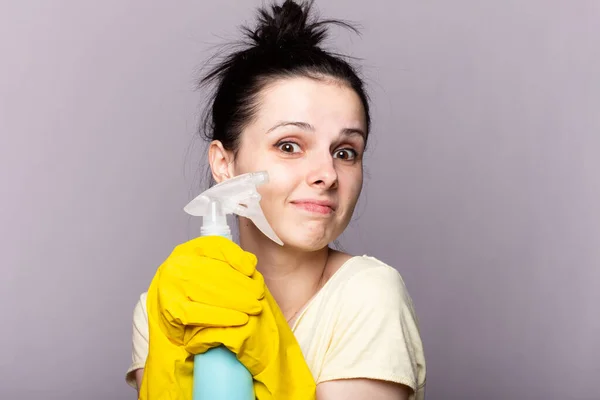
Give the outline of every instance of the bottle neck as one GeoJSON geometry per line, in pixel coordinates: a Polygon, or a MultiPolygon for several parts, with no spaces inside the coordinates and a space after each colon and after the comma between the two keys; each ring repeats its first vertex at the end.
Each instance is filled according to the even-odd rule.
{"type": "Polygon", "coordinates": [[[209,207],[209,211],[203,218],[203,224],[201,228],[201,236],[222,236],[231,239],[231,231],[228,225],[226,215],[224,214],[220,203],[215,200],[211,200],[209,207]]]}
{"type": "Polygon", "coordinates": [[[201,236],[220,236],[225,237],[232,240],[231,230],[228,225],[211,225],[209,226],[202,226],[200,231],[201,236]]]}

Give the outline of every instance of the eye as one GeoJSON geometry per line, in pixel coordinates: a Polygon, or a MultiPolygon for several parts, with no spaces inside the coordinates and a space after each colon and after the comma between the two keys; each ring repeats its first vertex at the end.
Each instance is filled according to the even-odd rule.
{"type": "Polygon", "coordinates": [[[288,141],[284,142],[281,142],[276,145],[282,152],[289,153],[297,153],[301,151],[300,147],[297,143],[288,141]]]}
{"type": "Polygon", "coordinates": [[[355,159],[357,155],[356,151],[352,149],[338,149],[334,154],[334,158],[339,158],[339,159],[351,161],[355,159]]]}

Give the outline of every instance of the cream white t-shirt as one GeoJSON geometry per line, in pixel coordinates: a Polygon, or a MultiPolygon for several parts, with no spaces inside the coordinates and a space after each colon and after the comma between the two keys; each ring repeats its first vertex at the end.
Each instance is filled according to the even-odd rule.
{"type": "MultiPolygon", "coordinates": [[[[360,378],[376,379],[401,383],[414,390],[409,400],[420,400],[424,398],[426,368],[423,348],[413,304],[399,272],[376,258],[365,256],[355,256],[346,261],[304,308],[298,316],[292,328],[302,350],[303,354],[317,384],[330,380],[360,378]]],[[[148,351],[148,326],[146,306],[146,293],[142,293],[134,310],[133,321],[133,340],[132,363],[127,371],[126,380],[132,387],[136,387],[134,370],[144,367],[148,351]]]]}

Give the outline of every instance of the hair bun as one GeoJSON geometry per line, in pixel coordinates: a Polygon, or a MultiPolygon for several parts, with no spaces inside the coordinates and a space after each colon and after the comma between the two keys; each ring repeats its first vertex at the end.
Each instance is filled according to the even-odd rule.
{"type": "Polygon", "coordinates": [[[322,42],[326,35],[326,30],[323,24],[329,21],[314,22],[309,20],[313,1],[303,2],[299,4],[291,0],[287,0],[280,6],[276,5],[272,5],[269,10],[265,8],[259,9],[258,20],[258,24],[254,30],[245,27],[247,34],[256,46],[265,47],[292,48],[305,48],[316,47],[322,42]]]}

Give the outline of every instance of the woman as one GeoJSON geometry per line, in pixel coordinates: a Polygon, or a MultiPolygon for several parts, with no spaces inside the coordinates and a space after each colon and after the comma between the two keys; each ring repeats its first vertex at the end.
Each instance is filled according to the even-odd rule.
{"type": "MultiPolygon", "coordinates": [[[[280,332],[291,329],[316,385],[316,399],[420,399],[424,397],[425,363],[422,345],[411,300],[400,275],[395,269],[372,257],[351,255],[331,249],[328,244],[336,240],[348,225],[360,194],[363,180],[363,157],[370,130],[369,103],[361,80],[346,61],[323,50],[318,46],[326,34],[325,23],[345,24],[333,21],[311,21],[309,5],[286,1],[283,5],[261,10],[258,27],[246,30],[251,43],[244,49],[231,55],[204,78],[203,83],[217,82],[206,126],[210,142],[208,158],[213,177],[217,183],[244,173],[266,170],[271,182],[260,187],[262,208],[271,226],[284,243],[282,247],[270,241],[248,220],[239,218],[240,247],[257,257],[258,263],[246,275],[266,285],[288,324],[280,332]]],[[[134,313],[133,361],[126,380],[134,387],[140,387],[148,350],[147,299],[143,293],[134,313]]],[[[252,310],[242,307],[246,320],[252,317],[252,310]]]]}

